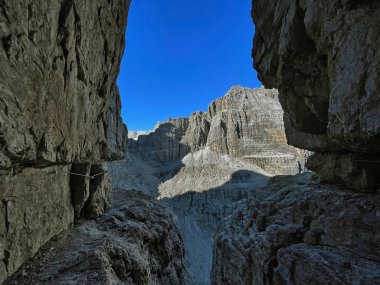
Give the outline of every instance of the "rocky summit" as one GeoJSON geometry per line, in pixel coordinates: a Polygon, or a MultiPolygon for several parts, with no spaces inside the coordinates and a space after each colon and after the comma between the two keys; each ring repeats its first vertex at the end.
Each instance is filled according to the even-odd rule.
{"type": "Polygon", "coordinates": [[[141,284],[174,285],[349,284],[380,285],[380,71],[380,1],[333,0],[329,1],[256,0],[251,3],[255,34],[252,57],[263,87],[254,89],[234,86],[222,97],[210,103],[208,110],[193,112],[189,118],[170,119],[159,123],[152,131],[128,132],[120,117],[121,102],[116,82],[125,46],[125,36],[130,0],[58,0],[24,1],[0,0],[0,284],[141,284]]]}

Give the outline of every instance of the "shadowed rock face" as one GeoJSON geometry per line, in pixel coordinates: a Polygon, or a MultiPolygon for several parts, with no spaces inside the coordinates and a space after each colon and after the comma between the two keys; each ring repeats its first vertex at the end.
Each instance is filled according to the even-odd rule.
{"type": "Polygon", "coordinates": [[[266,87],[278,88],[280,101],[284,109],[285,128],[288,142],[294,146],[316,151],[306,164],[308,168],[317,172],[320,179],[313,178],[308,174],[291,177],[274,177],[263,190],[268,192],[267,198],[242,203],[219,230],[214,242],[212,284],[378,284],[380,279],[379,231],[377,226],[380,222],[379,177],[380,83],[379,23],[380,3],[376,1],[298,1],[294,0],[276,1],[254,0],[252,9],[256,30],[253,54],[254,64],[262,81],[266,87]],[[352,189],[367,193],[351,192],[352,189]],[[325,184],[326,180],[337,184],[325,184]]]}
{"type": "Polygon", "coordinates": [[[285,112],[285,124],[288,142],[297,147],[325,153],[349,153],[344,160],[351,160],[352,168],[330,167],[330,176],[325,176],[321,166],[326,161],[330,163],[334,160],[342,160],[342,156],[316,157],[322,163],[310,163],[309,168],[321,174],[321,178],[360,190],[376,191],[379,187],[380,179],[363,180],[359,187],[352,183],[354,177],[372,176],[368,169],[379,167],[380,147],[380,75],[379,71],[380,61],[379,15],[380,5],[379,1],[298,1],[294,0],[280,1],[260,1],[253,1],[253,17],[256,28],[253,53],[254,63],[260,79],[266,87],[279,88],[280,100],[285,112]]]}
{"type": "Polygon", "coordinates": [[[133,284],[179,285],[183,283],[183,256],[184,252],[181,238],[174,225],[170,214],[152,198],[136,191],[124,191],[116,188],[113,199],[113,209],[95,221],[88,221],[74,229],[69,235],[62,238],[57,242],[44,248],[41,253],[37,255],[33,262],[26,263],[17,274],[5,282],[5,284],[133,284]]]}
{"type": "Polygon", "coordinates": [[[380,251],[378,247],[380,236],[375,225],[379,224],[378,207],[380,203],[379,197],[340,191],[322,186],[310,178],[310,173],[296,176],[273,177],[266,187],[268,197],[260,201],[256,200],[241,203],[234,214],[220,226],[214,245],[212,284],[373,284],[377,284],[380,277],[380,251]]]}
{"type": "Polygon", "coordinates": [[[97,217],[110,206],[110,188],[101,161],[121,158],[127,142],[127,131],[120,118],[120,101],[116,80],[125,43],[125,30],[129,5],[129,0],[109,1],[105,0],[87,1],[66,0],[40,1],[35,2],[2,0],[0,4],[0,218],[0,283],[51,238],[67,228],[73,221],[75,212],[76,216],[97,217]],[[68,172],[88,175],[79,182],[79,177],[68,172]]]}

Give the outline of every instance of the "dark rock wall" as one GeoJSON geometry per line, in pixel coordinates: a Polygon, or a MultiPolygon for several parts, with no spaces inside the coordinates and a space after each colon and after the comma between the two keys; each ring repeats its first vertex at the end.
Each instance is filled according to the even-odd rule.
{"type": "Polygon", "coordinates": [[[64,0],[22,1],[0,0],[0,214],[0,282],[10,275],[52,237],[66,228],[73,222],[74,214],[95,217],[102,213],[109,205],[110,188],[105,173],[92,180],[90,176],[104,172],[101,161],[121,158],[127,143],[127,131],[120,117],[120,101],[116,80],[125,44],[125,30],[130,0],[108,1],[104,0],[88,1],[64,0]],[[69,174],[76,171],[78,164],[87,169],[82,185],[74,182],[77,177],[69,174]]]}
{"type": "MultiPolygon", "coordinates": [[[[253,53],[254,63],[260,79],[266,87],[279,88],[280,100],[285,112],[285,125],[289,144],[318,152],[347,154],[346,160],[353,159],[355,171],[334,166],[330,168],[331,175],[321,178],[334,182],[338,182],[347,187],[353,187],[351,177],[369,177],[368,168],[380,167],[380,95],[380,54],[379,49],[380,3],[376,1],[298,1],[294,0],[278,1],[260,1],[253,1],[252,13],[256,28],[253,53]]],[[[362,185],[368,183],[366,187],[372,192],[379,188],[380,178],[376,182],[363,180],[355,189],[363,191],[362,185]]],[[[320,172],[320,166],[325,159],[331,162],[335,157],[319,157],[322,163],[310,163],[310,169],[320,172]]]]}
{"type": "Polygon", "coordinates": [[[0,73],[1,83],[1,112],[0,131],[2,146],[2,165],[8,167],[15,163],[31,165],[77,161],[91,161],[111,158],[119,154],[124,141],[116,136],[124,136],[125,132],[110,132],[109,129],[122,129],[122,123],[119,115],[120,101],[116,99],[118,91],[115,83],[119,68],[119,64],[124,50],[124,37],[128,5],[127,1],[94,1],[90,3],[78,1],[57,1],[32,2],[1,1],[0,5],[1,41],[0,58],[2,66],[0,73]]]}
{"type": "Polygon", "coordinates": [[[271,179],[266,188],[268,198],[259,201],[255,200],[243,201],[232,216],[221,225],[214,241],[213,269],[211,274],[212,284],[350,284],[379,284],[380,276],[380,251],[377,245],[380,241],[380,236],[375,225],[380,222],[377,212],[380,201],[379,196],[366,195],[341,191],[317,185],[309,173],[296,176],[277,176],[271,179]]]}
{"type": "Polygon", "coordinates": [[[266,199],[242,202],[239,208],[225,223],[215,238],[213,258],[212,284],[379,284],[380,276],[379,242],[380,206],[379,194],[380,184],[379,134],[380,128],[380,54],[379,49],[380,1],[318,1],[278,0],[272,1],[254,0],[252,12],[256,28],[253,53],[254,64],[262,81],[266,87],[278,88],[280,101],[284,109],[285,130],[288,142],[292,145],[317,152],[308,159],[306,167],[317,172],[318,177],[309,173],[294,177],[275,177],[262,191],[269,191],[266,199]]]}

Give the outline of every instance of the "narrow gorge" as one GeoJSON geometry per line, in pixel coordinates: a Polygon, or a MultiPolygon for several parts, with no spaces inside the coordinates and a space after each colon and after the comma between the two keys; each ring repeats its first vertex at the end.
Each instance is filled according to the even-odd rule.
{"type": "Polygon", "coordinates": [[[0,0],[0,284],[187,284],[192,285],[289,284],[380,284],[380,36],[380,1],[333,0],[329,1],[253,0],[252,16],[255,27],[252,58],[260,80],[264,86],[260,88],[232,87],[225,95],[210,103],[207,110],[194,112],[189,116],[158,123],[153,131],[129,132],[121,119],[121,102],[117,80],[123,55],[130,0],[99,0],[89,1],[67,0],[20,1],[0,0]]]}

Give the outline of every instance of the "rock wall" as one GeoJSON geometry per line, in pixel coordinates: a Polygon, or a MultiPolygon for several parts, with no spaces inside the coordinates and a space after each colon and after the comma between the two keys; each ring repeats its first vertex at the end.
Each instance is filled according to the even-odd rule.
{"type": "Polygon", "coordinates": [[[295,174],[304,171],[305,157],[306,153],[299,149],[294,148],[288,145],[285,136],[282,108],[278,100],[278,94],[277,90],[267,90],[263,88],[255,89],[251,89],[239,87],[233,87],[225,96],[211,103],[208,112],[208,116],[210,119],[210,128],[207,141],[207,145],[213,150],[223,154],[227,154],[244,159],[272,174],[295,174]]]}
{"type": "Polygon", "coordinates": [[[152,198],[137,191],[124,191],[116,188],[113,194],[113,209],[95,221],[87,221],[82,225],[78,226],[67,235],[52,244],[47,244],[32,262],[28,262],[11,278],[7,280],[5,284],[129,284],[148,284],[177,285],[184,284],[183,277],[183,259],[184,251],[181,237],[178,233],[170,214],[152,198]]]}
{"type": "Polygon", "coordinates": [[[127,142],[127,131],[120,118],[120,101],[116,80],[125,43],[125,30],[129,5],[129,0],[106,1],[102,0],[87,2],[72,0],[39,1],[35,2],[1,0],[0,5],[0,199],[0,270],[0,283],[50,239],[64,230],[73,222],[74,215],[94,217],[102,213],[109,205],[110,188],[107,183],[101,161],[121,158],[127,142]],[[78,182],[79,175],[70,175],[71,172],[88,175],[78,182]]]}
{"type": "Polygon", "coordinates": [[[210,275],[212,263],[212,252],[213,238],[221,220],[234,212],[234,203],[249,198],[260,196],[260,188],[266,184],[271,174],[282,173],[293,174],[303,170],[305,155],[303,151],[287,145],[283,123],[283,112],[279,103],[277,90],[251,89],[235,86],[225,96],[211,103],[207,112],[195,112],[188,118],[170,119],[164,123],[159,123],[154,130],[148,133],[136,132],[130,140],[126,160],[110,163],[110,173],[113,184],[126,191],[135,189],[159,198],[159,202],[171,211],[184,241],[186,276],[187,282],[202,285],[210,284],[210,275]]]}
{"type": "Polygon", "coordinates": [[[210,285],[210,274],[212,262],[212,249],[213,239],[218,225],[222,219],[235,211],[234,203],[242,199],[255,197],[261,193],[258,189],[266,184],[269,178],[269,174],[246,161],[224,154],[220,154],[206,147],[200,150],[188,153],[183,159],[164,163],[160,165],[155,161],[147,160],[138,153],[129,152],[124,160],[109,163],[109,173],[113,185],[125,192],[137,190],[157,198],[159,203],[171,212],[175,223],[183,239],[183,244],[185,252],[184,261],[184,267],[186,284],[210,285]]]}
{"type": "Polygon", "coordinates": [[[189,147],[185,144],[181,142],[185,134],[189,124],[189,118],[179,118],[177,119],[169,119],[168,122],[160,123],[156,126],[155,130],[145,135],[140,133],[137,137],[137,139],[129,139],[128,151],[132,153],[139,153],[146,162],[157,165],[161,165],[166,163],[170,163],[183,157],[189,152],[189,147]]]}
{"type": "Polygon", "coordinates": [[[379,175],[379,132],[380,116],[379,85],[380,41],[378,35],[380,5],[379,1],[267,1],[253,1],[253,17],[256,27],[253,55],[254,64],[265,87],[278,88],[280,101],[284,109],[285,128],[288,142],[292,145],[317,152],[308,161],[306,166],[318,174],[305,174],[293,177],[276,177],[262,190],[267,191],[267,198],[243,202],[219,230],[214,242],[212,278],[212,284],[378,284],[380,279],[379,229],[375,225],[380,224],[379,175]]]}
{"type": "Polygon", "coordinates": [[[337,0],[325,2],[301,1],[291,0],[270,2],[262,0],[253,2],[253,17],[256,27],[253,55],[255,67],[258,71],[259,77],[266,87],[279,89],[281,102],[285,113],[285,122],[287,137],[290,144],[305,149],[327,154],[323,156],[318,155],[308,167],[319,173],[323,179],[362,191],[375,192],[380,186],[380,175],[375,179],[371,171],[379,167],[380,143],[380,75],[379,71],[380,61],[379,17],[380,5],[377,1],[347,1],[337,0]],[[343,168],[339,166],[342,160],[349,162],[352,167],[343,168]],[[329,164],[329,175],[325,175],[325,164],[329,164]],[[359,176],[362,183],[353,183],[359,176]]]}
{"type": "Polygon", "coordinates": [[[193,112],[189,118],[169,119],[169,122],[159,124],[154,131],[146,135],[141,134],[135,139],[130,139],[129,148],[130,153],[139,153],[147,161],[161,165],[165,163],[171,163],[184,157],[188,153],[197,151],[207,147],[222,155],[226,154],[237,158],[241,158],[263,169],[272,174],[295,174],[304,170],[305,159],[307,155],[305,151],[289,146],[286,141],[283,123],[283,114],[276,90],[252,89],[236,86],[231,88],[225,96],[211,103],[208,112],[193,112]]]}
{"type": "Polygon", "coordinates": [[[377,213],[380,202],[379,196],[362,195],[343,191],[339,192],[332,188],[320,185],[309,173],[296,176],[273,177],[266,187],[267,198],[260,200],[251,200],[240,203],[234,214],[221,225],[214,242],[213,268],[211,276],[211,284],[372,284],[378,284],[380,277],[380,251],[377,245],[380,241],[380,237],[377,226],[372,226],[380,223],[380,219],[377,213]]]}

